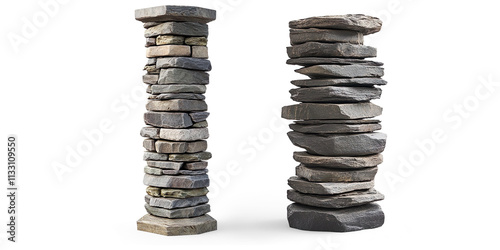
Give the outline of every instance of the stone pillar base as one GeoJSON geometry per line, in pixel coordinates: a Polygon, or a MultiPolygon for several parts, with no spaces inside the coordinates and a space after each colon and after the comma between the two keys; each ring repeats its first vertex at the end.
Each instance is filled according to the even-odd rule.
{"type": "Polygon", "coordinates": [[[209,215],[198,216],[200,217],[177,219],[171,219],[158,217],[147,214],[137,221],[137,230],[168,236],[186,235],[201,234],[206,232],[215,231],[217,228],[217,221],[209,215]]]}

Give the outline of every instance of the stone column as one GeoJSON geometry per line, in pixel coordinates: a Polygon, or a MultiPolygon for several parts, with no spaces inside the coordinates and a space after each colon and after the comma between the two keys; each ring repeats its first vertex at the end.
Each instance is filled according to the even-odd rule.
{"type": "Polygon", "coordinates": [[[197,234],[217,230],[217,221],[207,214],[210,210],[207,196],[209,180],[206,160],[211,159],[211,153],[207,152],[208,125],[206,120],[208,116],[204,93],[210,77],[206,72],[211,70],[211,64],[208,58],[207,42],[208,32],[208,22],[215,20],[216,14],[215,10],[186,6],[160,6],[135,10],[135,18],[143,23],[145,30],[147,63],[144,69],[148,72],[143,77],[143,82],[148,85],[147,91],[150,95],[146,107],[147,111],[144,116],[145,126],[140,133],[145,139],[143,145],[146,150],[144,154],[145,168],[144,184],[148,186],[146,190],[145,207],[148,214],[137,221],[138,230],[165,235],[182,235],[197,234]]]}
{"type": "Polygon", "coordinates": [[[375,131],[381,129],[380,121],[372,118],[381,115],[382,108],[369,101],[380,98],[382,90],[374,86],[387,84],[382,78],[384,71],[380,62],[365,60],[365,58],[375,57],[377,52],[375,48],[363,45],[363,36],[380,31],[382,23],[378,18],[362,15],[319,16],[289,22],[291,46],[287,48],[289,59],[287,64],[304,66],[295,72],[308,76],[310,79],[291,81],[297,88],[290,90],[292,100],[301,103],[283,107],[282,118],[296,120],[290,127],[293,131],[287,134],[293,144],[306,150],[301,152],[294,152],[293,157],[299,164],[296,168],[296,176],[291,177],[287,182],[291,188],[287,193],[287,198],[296,203],[288,206],[287,216],[290,227],[304,230],[344,232],[381,227],[384,222],[384,214],[378,204],[372,202],[381,200],[385,197],[374,189],[374,178],[382,159],[381,152],[385,149],[386,135],[375,131]]]}

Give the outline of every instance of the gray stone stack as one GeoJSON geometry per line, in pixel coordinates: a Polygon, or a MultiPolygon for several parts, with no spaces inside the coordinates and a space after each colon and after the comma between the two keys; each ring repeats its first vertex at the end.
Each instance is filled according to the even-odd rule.
{"type": "Polygon", "coordinates": [[[148,213],[137,222],[138,230],[165,235],[175,235],[198,234],[215,230],[217,226],[216,220],[207,214],[210,210],[207,196],[209,180],[206,160],[211,159],[211,153],[207,152],[208,125],[206,120],[209,114],[204,94],[210,77],[207,71],[211,71],[211,64],[208,58],[207,42],[208,32],[208,22],[215,20],[216,14],[215,10],[185,6],[161,6],[135,10],[135,18],[143,23],[145,29],[147,63],[144,69],[148,72],[143,77],[144,83],[148,85],[147,91],[150,95],[146,107],[147,111],[144,116],[144,121],[148,125],[141,130],[140,135],[146,138],[143,143],[145,149],[144,158],[146,162],[144,181],[146,186],[145,207],[148,213]]]}
{"type": "Polygon", "coordinates": [[[372,202],[384,199],[383,195],[374,189],[374,178],[382,159],[381,152],[385,149],[386,135],[375,131],[381,129],[380,121],[372,118],[381,114],[382,108],[369,101],[380,97],[382,91],[375,85],[385,85],[386,81],[382,80],[383,72],[382,63],[364,59],[376,56],[376,48],[363,45],[363,36],[380,31],[382,23],[378,18],[362,15],[313,17],[289,22],[291,46],[286,49],[289,57],[288,64],[304,66],[295,71],[311,78],[306,80],[295,80],[291,83],[299,88],[290,89],[291,99],[301,103],[283,107],[281,116],[286,119],[297,120],[289,126],[292,130],[288,135],[293,144],[304,149],[304,152],[295,152],[293,158],[300,163],[296,168],[296,176],[291,177],[287,182],[292,189],[288,190],[288,198],[295,203],[288,206],[288,219],[290,227],[306,230],[344,232],[380,227],[384,222],[384,214],[378,204],[372,202]]]}

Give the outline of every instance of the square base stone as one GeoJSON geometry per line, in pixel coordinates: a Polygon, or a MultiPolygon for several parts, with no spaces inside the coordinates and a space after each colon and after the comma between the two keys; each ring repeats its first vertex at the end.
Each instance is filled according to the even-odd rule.
{"type": "Polygon", "coordinates": [[[204,215],[199,217],[180,219],[172,219],[156,217],[151,215],[147,214],[137,221],[137,230],[142,231],[158,234],[169,236],[202,234],[203,233],[213,231],[217,229],[217,221],[209,215],[204,215]]]}

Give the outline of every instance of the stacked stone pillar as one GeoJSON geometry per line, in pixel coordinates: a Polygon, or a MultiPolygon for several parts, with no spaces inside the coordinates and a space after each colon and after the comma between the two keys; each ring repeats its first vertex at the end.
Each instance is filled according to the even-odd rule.
{"type": "Polygon", "coordinates": [[[147,111],[144,115],[145,126],[140,133],[145,139],[143,145],[146,151],[144,155],[145,167],[144,184],[147,185],[145,200],[145,207],[148,214],[142,217],[137,223],[138,230],[165,235],[175,235],[198,234],[215,230],[217,226],[216,220],[207,214],[210,210],[207,197],[209,182],[207,162],[211,157],[211,153],[207,152],[208,124],[206,120],[209,115],[204,94],[210,77],[207,71],[211,71],[211,64],[208,58],[207,42],[208,32],[208,22],[215,20],[216,14],[214,10],[187,6],[161,6],[135,10],[135,18],[143,23],[145,30],[147,64],[144,69],[148,72],[143,76],[144,83],[148,85],[147,91],[150,95],[146,107],[147,111]]]}
{"type": "Polygon", "coordinates": [[[377,32],[381,29],[382,22],[377,18],[363,15],[319,16],[289,22],[291,46],[287,48],[289,59],[288,64],[304,66],[295,71],[310,78],[291,81],[297,88],[290,90],[292,100],[301,103],[283,107],[282,118],[295,120],[288,135],[293,144],[306,150],[292,154],[294,159],[301,164],[296,167],[296,176],[291,177],[287,182],[292,189],[288,190],[287,197],[295,203],[288,206],[288,220],[290,227],[304,230],[344,232],[380,227],[384,222],[384,214],[379,205],[373,202],[384,199],[383,195],[374,189],[374,179],[382,159],[381,152],[385,149],[386,135],[376,131],[381,129],[380,121],[373,118],[381,114],[382,108],[369,101],[380,98],[382,90],[375,86],[387,84],[382,78],[384,71],[380,62],[365,60],[365,58],[375,57],[377,52],[375,48],[363,45],[364,36],[377,32]]]}

